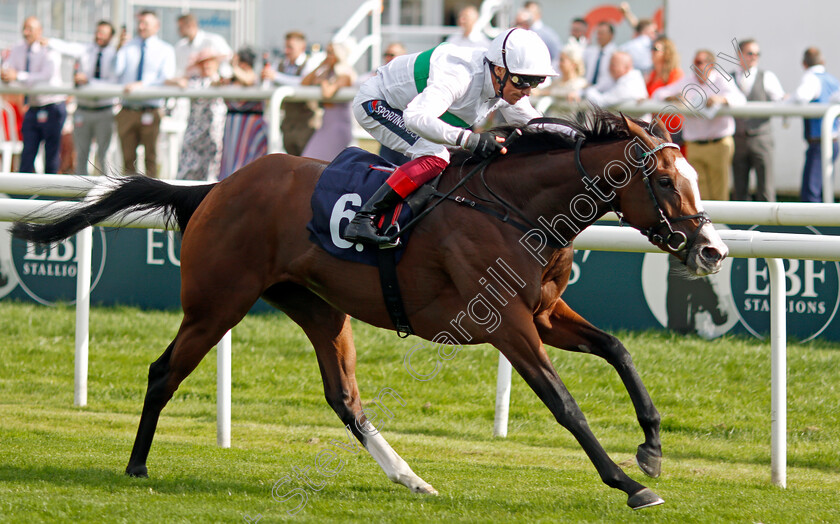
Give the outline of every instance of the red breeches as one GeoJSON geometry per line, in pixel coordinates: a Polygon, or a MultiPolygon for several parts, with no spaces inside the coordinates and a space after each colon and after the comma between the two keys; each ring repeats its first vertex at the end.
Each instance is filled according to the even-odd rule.
{"type": "Polygon", "coordinates": [[[391,176],[387,179],[386,183],[397,193],[404,198],[429,181],[439,174],[448,164],[448,162],[436,156],[423,156],[412,160],[397,168],[391,176]]]}

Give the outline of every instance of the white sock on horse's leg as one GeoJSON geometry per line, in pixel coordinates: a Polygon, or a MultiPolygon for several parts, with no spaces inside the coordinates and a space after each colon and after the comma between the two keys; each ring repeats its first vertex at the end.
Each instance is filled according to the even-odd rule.
{"type": "Polygon", "coordinates": [[[431,485],[415,474],[405,460],[401,458],[381,435],[370,423],[366,422],[364,429],[366,437],[366,449],[383,470],[388,478],[393,482],[401,484],[409,488],[412,492],[436,495],[439,493],[431,485]]]}

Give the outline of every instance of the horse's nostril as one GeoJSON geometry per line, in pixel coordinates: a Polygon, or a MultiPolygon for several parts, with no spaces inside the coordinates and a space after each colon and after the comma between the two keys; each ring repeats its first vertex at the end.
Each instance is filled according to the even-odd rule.
{"type": "Polygon", "coordinates": [[[723,257],[723,255],[719,249],[709,246],[705,246],[701,251],[701,257],[709,262],[716,263],[720,261],[723,257]]]}

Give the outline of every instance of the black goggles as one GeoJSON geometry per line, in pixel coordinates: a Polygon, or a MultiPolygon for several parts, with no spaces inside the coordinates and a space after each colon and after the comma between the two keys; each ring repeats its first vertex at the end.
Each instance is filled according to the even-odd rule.
{"type": "Polygon", "coordinates": [[[532,88],[536,88],[545,81],[546,77],[544,76],[531,76],[512,74],[510,74],[509,79],[514,87],[518,89],[532,88]]]}

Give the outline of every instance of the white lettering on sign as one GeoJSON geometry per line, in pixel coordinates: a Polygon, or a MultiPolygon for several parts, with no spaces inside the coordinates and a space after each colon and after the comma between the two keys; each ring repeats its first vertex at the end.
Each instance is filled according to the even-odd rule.
{"type": "MultiPolygon", "coordinates": [[[[786,296],[790,297],[801,296],[807,298],[816,298],[818,295],[815,284],[817,280],[825,284],[825,262],[809,260],[802,261],[795,259],[787,260],[788,264],[785,273],[786,281],[786,296]],[[821,270],[817,271],[815,264],[821,264],[821,270]],[[800,277],[800,267],[802,271],[800,277]]],[[[769,295],[768,270],[766,266],[758,271],[758,259],[749,258],[747,262],[747,284],[746,295],[769,295]]]]}
{"type": "Polygon", "coordinates": [[[175,252],[176,240],[176,232],[157,229],[147,229],[147,238],[146,263],[150,265],[164,265],[167,260],[176,267],[180,267],[180,261],[175,252]],[[158,235],[166,233],[166,242],[157,239],[158,235]],[[163,247],[167,247],[164,254],[163,247]]]}
{"type": "Polygon", "coordinates": [[[39,260],[41,261],[46,260],[47,254],[47,248],[38,244],[31,242],[27,242],[27,250],[24,256],[24,260],[39,260]],[[43,248],[43,251],[40,250],[43,248]]]}
{"type": "Polygon", "coordinates": [[[146,263],[149,265],[163,265],[165,261],[163,257],[159,258],[155,258],[155,250],[164,246],[164,242],[159,242],[155,240],[156,235],[163,232],[163,230],[151,229],[147,229],[147,254],[146,263]]]}

